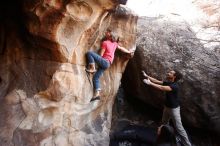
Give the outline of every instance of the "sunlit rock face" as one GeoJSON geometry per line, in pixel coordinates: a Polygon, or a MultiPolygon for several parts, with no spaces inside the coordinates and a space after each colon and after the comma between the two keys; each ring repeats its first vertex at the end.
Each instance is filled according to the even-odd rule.
{"type": "Polygon", "coordinates": [[[191,25],[187,24],[184,20],[177,16],[174,20],[163,16],[159,17],[143,17],[138,20],[137,28],[138,32],[137,39],[137,50],[134,57],[129,64],[125,72],[125,75],[123,81],[123,85],[128,96],[139,98],[158,109],[163,109],[164,95],[159,91],[142,83],[143,77],[141,74],[141,70],[145,70],[147,74],[161,80],[165,80],[168,69],[177,69],[183,74],[183,78],[180,82],[181,112],[182,110],[183,123],[189,126],[212,130],[220,133],[220,99],[220,93],[219,89],[220,81],[220,60],[219,47],[217,44],[214,49],[204,46],[203,42],[198,38],[195,32],[191,29],[191,25]]]}
{"type": "Polygon", "coordinates": [[[169,17],[169,19],[174,19],[179,18],[189,24],[191,29],[196,33],[197,39],[198,37],[205,47],[208,47],[213,50],[219,51],[219,40],[220,36],[219,33],[220,23],[219,25],[220,17],[220,12],[219,14],[220,9],[220,5],[219,1],[213,0],[183,0],[185,1],[177,0],[165,0],[167,1],[159,0],[142,0],[138,3],[134,0],[129,0],[127,4],[128,8],[129,7],[141,16],[154,17],[169,17]],[[218,46],[218,48],[215,47],[218,46]]]}
{"type": "Polygon", "coordinates": [[[1,10],[9,13],[2,13],[3,22],[0,26],[1,36],[0,47],[1,45],[0,64],[0,125],[0,146],[51,146],[55,145],[60,146],[87,146],[91,145],[100,146],[107,146],[109,142],[109,131],[111,124],[111,114],[113,101],[119,85],[122,74],[128,61],[128,57],[118,52],[111,67],[106,71],[101,79],[101,85],[103,89],[101,95],[101,101],[89,102],[93,95],[93,88],[89,81],[92,81],[92,76],[87,76],[85,70],[86,61],[85,54],[88,50],[98,51],[101,39],[105,30],[109,27],[120,37],[120,44],[130,50],[135,47],[136,22],[137,18],[123,8],[119,6],[120,1],[106,0],[108,1],[96,0],[83,1],[47,0],[35,0],[33,1],[25,0],[20,3],[18,2],[13,5],[9,3],[1,10]]]}
{"type": "Polygon", "coordinates": [[[212,0],[196,0],[195,3],[195,7],[199,10],[201,15],[199,15],[199,17],[196,22],[197,22],[195,27],[194,28],[195,31],[197,36],[203,44],[204,46],[209,48],[215,51],[219,54],[220,50],[220,41],[219,43],[220,37],[219,31],[220,29],[220,12],[219,14],[220,8],[220,4],[218,1],[212,0]]]}

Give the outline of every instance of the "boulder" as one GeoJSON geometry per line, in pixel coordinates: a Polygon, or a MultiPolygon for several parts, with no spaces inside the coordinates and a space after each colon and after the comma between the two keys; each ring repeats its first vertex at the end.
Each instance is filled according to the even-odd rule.
{"type": "Polygon", "coordinates": [[[173,16],[173,18],[164,16],[157,17],[142,17],[138,19],[137,28],[138,33],[137,36],[137,49],[133,58],[129,63],[123,77],[122,84],[126,94],[132,98],[138,98],[155,108],[162,110],[164,102],[164,94],[161,92],[147,85],[142,83],[143,77],[140,71],[144,70],[148,75],[165,81],[166,73],[169,69],[178,69],[183,75],[183,79],[179,82],[180,86],[181,107],[181,111],[183,123],[189,126],[214,131],[220,134],[220,92],[219,88],[220,82],[220,55],[219,53],[220,45],[215,41],[218,35],[214,38],[209,38],[210,41],[204,44],[204,39],[198,38],[196,33],[192,30],[192,26],[178,16],[173,16]],[[215,43],[215,45],[208,45],[208,43],[215,43]]]}

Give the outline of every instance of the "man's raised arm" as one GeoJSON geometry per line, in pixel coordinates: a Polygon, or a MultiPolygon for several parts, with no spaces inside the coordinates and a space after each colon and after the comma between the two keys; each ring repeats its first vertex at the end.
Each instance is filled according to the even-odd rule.
{"type": "Polygon", "coordinates": [[[151,82],[161,85],[163,84],[163,81],[158,80],[148,75],[143,71],[142,72],[143,76],[149,79],[151,82]]]}

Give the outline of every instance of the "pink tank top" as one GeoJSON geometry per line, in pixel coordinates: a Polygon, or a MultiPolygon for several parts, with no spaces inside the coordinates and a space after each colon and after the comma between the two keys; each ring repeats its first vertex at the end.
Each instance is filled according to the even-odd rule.
{"type": "Polygon", "coordinates": [[[102,57],[105,59],[110,61],[110,63],[112,63],[114,58],[114,54],[117,47],[118,47],[118,43],[116,42],[112,42],[109,40],[105,40],[107,41],[102,42],[101,48],[105,50],[105,51],[102,57]]]}

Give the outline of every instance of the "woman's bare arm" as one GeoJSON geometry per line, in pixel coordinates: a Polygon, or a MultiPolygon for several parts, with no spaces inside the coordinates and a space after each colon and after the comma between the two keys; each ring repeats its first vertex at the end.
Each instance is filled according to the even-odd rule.
{"type": "Polygon", "coordinates": [[[118,45],[118,47],[117,48],[121,51],[125,53],[129,53],[128,54],[135,52],[132,50],[127,50],[127,49],[123,47],[118,45]]]}

